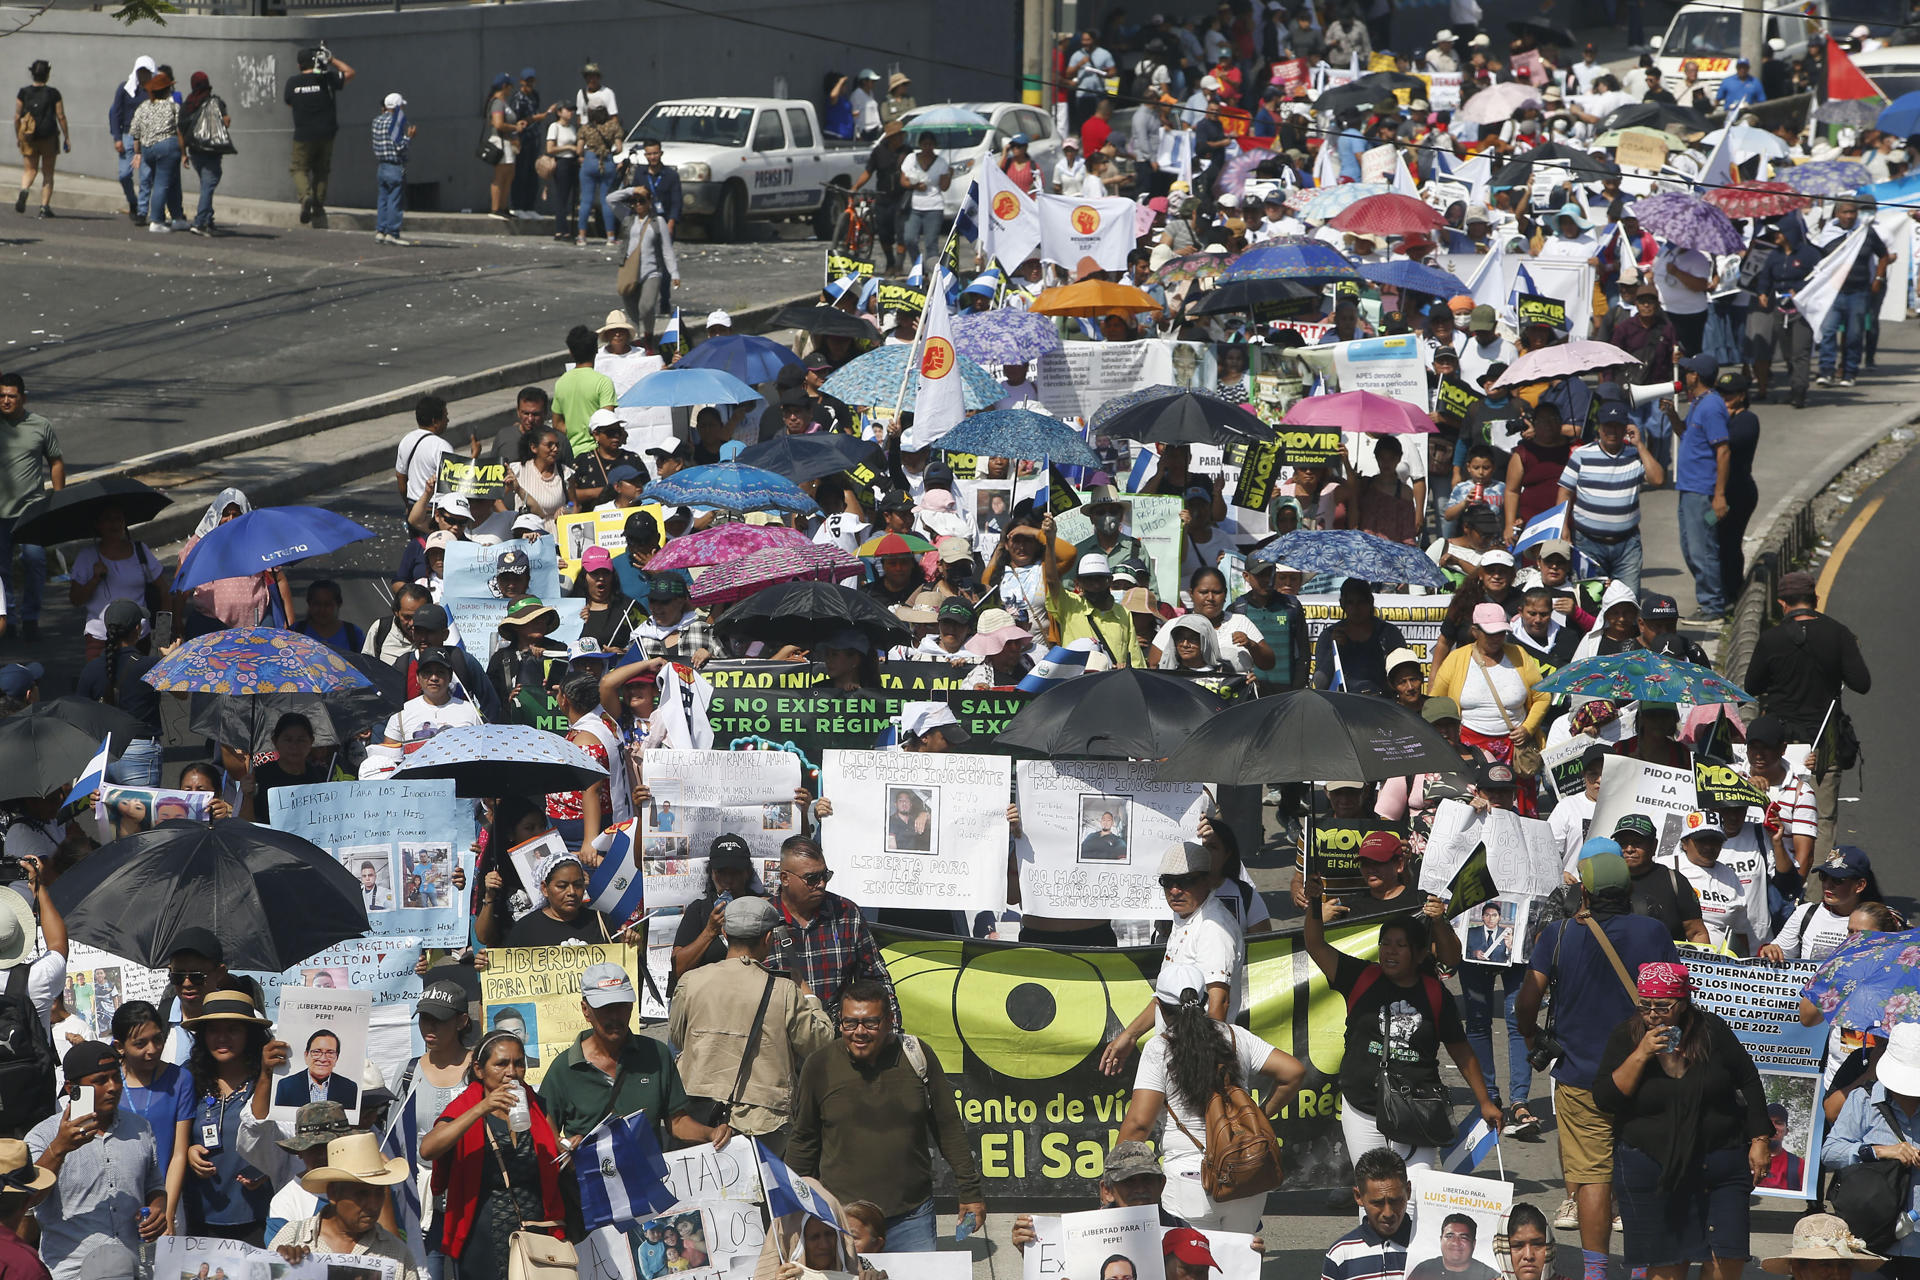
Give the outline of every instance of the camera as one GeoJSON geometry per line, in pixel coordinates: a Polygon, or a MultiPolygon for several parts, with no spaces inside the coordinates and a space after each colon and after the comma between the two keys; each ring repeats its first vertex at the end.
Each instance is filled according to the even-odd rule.
{"type": "Polygon", "coordinates": [[[324,72],[330,69],[333,58],[331,52],[323,41],[313,49],[314,70],[324,72]]]}
{"type": "Polygon", "coordinates": [[[1549,1071],[1555,1061],[1565,1056],[1564,1046],[1555,1038],[1548,1034],[1542,1033],[1536,1039],[1534,1047],[1527,1054],[1528,1065],[1535,1071],[1544,1073],[1549,1071]]]}

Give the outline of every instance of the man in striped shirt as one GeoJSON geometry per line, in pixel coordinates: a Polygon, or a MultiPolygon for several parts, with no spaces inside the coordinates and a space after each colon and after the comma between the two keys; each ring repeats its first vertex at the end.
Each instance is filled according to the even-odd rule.
{"type": "Polygon", "coordinates": [[[1604,577],[1623,582],[1637,596],[1642,566],[1639,493],[1644,483],[1663,484],[1666,474],[1630,420],[1626,404],[1609,400],[1600,409],[1596,441],[1574,448],[1560,478],[1558,500],[1567,506],[1567,535],[1578,551],[1589,558],[1604,577]]]}
{"type": "Polygon", "coordinates": [[[1410,1182],[1404,1160],[1389,1147],[1379,1147],[1359,1155],[1354,1161],[1354,1197],[1363,1216],[1359,1225],[1341,1237],[1329,1248],[1322,1267],[1322,1280],[1400,1280],[1406,1269],[1406,1255],[1411,1235],[1411,1223],[1407,1210],[1410,1194],[1410,1182]]]}

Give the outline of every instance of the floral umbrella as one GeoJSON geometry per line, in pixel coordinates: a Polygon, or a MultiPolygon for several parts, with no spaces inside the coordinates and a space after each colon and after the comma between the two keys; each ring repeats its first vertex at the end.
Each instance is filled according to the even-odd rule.
{"type": "Polygon", "coordinates": [[[731,603],[746,598],[767,587],[781,583],[802,580],[828,580],[861,576],[865,572],[861,563],[838,546],[830,544],[797,546],[783,545],[770,547],[707,569],[693,583],[690,599],[697,606],[731,603]]]}
{"type": "Polygon", "coordinates": [[[207,692],[225,694],[286,693],[324,693],[343,688],[369,687],[371,682],[334,650],[304,635],[271,627],[225,629],[189,640],[141,677],[155,689],[171,692],[207,692]]]}
{"type": "Polygon", "coordinates": [[[952,318],[953,343],[960,354],[985,366],[1032,362],[1044,353],[1061,349],[1062,341],[1054,322],[1024,310],[1001,308],[978,313],[964,313],[952,318]]]}
{"type": "Polygon", "coordinates": [[[736,522],[728,522],[672,539],[647,561],[648,570],[687,569],[723,564],[769,548],[812,545],[804,533],[783,525],[754,525],[736,522]]]}
{"type": "Polygon", "coordinates": [[[1664,192],[1635,201],[1634,210],[1642,227],[1659,239],[1675,246],[1711,254],[1740,253],[1746,243],[1724,211],[1700,197],[1678,192],[1664,192]]]}
{"type": "Polygon", "coordinates": [[[1803,991],[1803,998],[1817,1006],[1827,1021],[1852,1030],[1889,1029],[1902,1022],[1920,1021],[1920,929],[1894,933],[1865,932],[1849,936],[1827,957],[1803,991]]]}
{"type": "Polygon", "coordinates": [[[1216,277],[1221,274],[1232,259],[1232,254],[1198,251],[1172,259],[1153,272],[1151,279],[1164,286],[1201,279],[1216,277]]]}
{"type": "Polygon", "coordinates": [[[1636,650],[1609,655],[1594,655],[1568,664],[1535,686],[1541,692],[1624,701],[1637,700],[1693,704],[1753,701],[1752,695],[1707,667],[1677,661],[1650,650],[1636,650]]]}
{"type": "Polygon", "coordinates": [[[1867,166],[1854,161],[1840,160],[1823,160],[1796,166],[1779,175],[1788,187],[1804,195],[1829,198],[1848,195],[1873,181],[1867,166]]]}

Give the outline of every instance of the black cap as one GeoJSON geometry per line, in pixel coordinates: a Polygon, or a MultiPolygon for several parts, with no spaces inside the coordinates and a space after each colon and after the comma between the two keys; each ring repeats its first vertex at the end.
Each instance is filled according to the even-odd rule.
{"type": "Polygon", "coordinates": [[[1760,715],[1746,727],[1745,737],[1748,745],[1757,745],[1777,749],[1782,748],[1787,744],[1788,738],[1784,724],[1776,715],[1760,715]]]}
{"type": "Polygon", "coordinates": [[[751,864],[751,851],[744,838],[735,833],[724,833],[714,838],[710,846],[708,870],[729,869],[748,869],[751,864]]]}
{"type": "Polygon", "coordinates": [[[953,621],[968,625],[973,623],[974,617],[971,605],[958,597],[950,597],[941,603],[937,611],[937,618],[941,621],[953,621]]]}
{"type": "Polygon", "coordinates": [[[1648,619],[1676,619],[1680,616],[1677,604],[1673,597],[1656,593],[1645,593],[1639,604],[1639,610],[1642,617],[1648,619]]]}
{"type": "Polygon", "coordinates": [[[926,488],[932,490],[947,489],[953,486],[954,476],[950,466],[944,462],[936,460],[928,462],[923,472],[926,488]]]}
{"type": "Polygon", "coordinates": [[[1496,760],[1489,760],[1481,763],[1476,773],[1475,785],[1483,790],[1490,788],[1512,788],[1517,785],[1514,770],[1509,764],[1496,760]]]}
{"type": "Polygon", "coordinates": [[[430,602],[419,606],[414,613],[413,624],[415,630],[437,631],[450,629],[449,615],[443,605],[430,602]]]}
{"type": "Polygon", "coordinates": [[[77,1083],[103,1070],[118,1071],[121,1060],[119,1056],[108,1044],[95,1040],[88,1040],[72,1046],[66,1052],[62,1060],[62,1070],[67,1081],[77,1083]]]}
{"type": "Polygon", "coordinates": [[[205,957],[215,964],[224,964],[224,949],[219,939],[212,931],[200,926],[186,926],[174,934],[167,953],[168,960],[182,952],[191,952],[205,957]]]}
{"type": "Polygon", "coordinates": [[[421,651],[417,660],[417,668],[423,668],[428,665],[439,665],[444,667],[451,673],[455,666],[452,651],[444,646],[432,646],[421,651]]]}
{"type": "Polygon", "coordinates": [[[1600,771],[1604,769],[1604,762],[1610,753],[1607,747],[1597,743],[1586,748],[1582,753],[1581,760],[1583,772],[1600,771]]]}

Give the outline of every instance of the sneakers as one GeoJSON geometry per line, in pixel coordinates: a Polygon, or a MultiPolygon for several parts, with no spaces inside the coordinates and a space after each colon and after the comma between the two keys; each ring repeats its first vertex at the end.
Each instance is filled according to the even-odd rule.
{"type": "Polygon", "coordinates": [[[14,207],[16,214],[24,214],[26,209],[29,197],[29,191],[23,188],[17,194],[14,207]]]}
{"type": "Polygon", "coordinates": [[[165,223],[157,222],[152,222],[148,224],[148,231],[151,233],[167,233],[171,231],[171,227],[165,223]]]}
{"type": "Polygon", "coordinates": [[[311,222],[314,210],[313,201],[309,198],[303,198],[300,205],[299,221],[303,224],[307,224],[311,222]]]}
{"type": "Polygon", "coordinates": [[[1816,386],[1825,387],[1832,385],[1832,374],[1829,372],[1823,372],[1816,375],[1814,381],[1816,386]]]}
{"type": "Polygon", "coordinates": [[[207,236],[211,234],[209,229],[196,224],[188,227],[189,233],[198,236],[207,236]]]}
{"type": "Polygon", "coordinates": [[[400,247],[410,247],[413,242],[405,239],[399,235],[389,235],[385,241],[390,245],[400,247]]]}
{"type": "Polygon", "coordinates": [[[389,242],[390,238],[387,232],[376,232],[375,237],[376,244],[385,244],[389,242]]]}
{"type": "Polygon", "coordinates": [[[42,219],[50,219],[55,217],[54,211],[47,205],[42,205],[39,209],[37,216],[42,219]]]}
{"type": "Polygon", "coordinates": [[[1577,1230],[1579,1226],[1576,1201],[1571,1197],[1567,1197],[1563,1201],[1553,1220],[1553,1227],[1558,1230],[1577,1230]]]}
{"type": "Polygon", "coordinates": [[[1856,386],[1856,378],[1849,376],[1840,379],[1838,385],[1843,388],[1850,388],[1856,386]]]}

